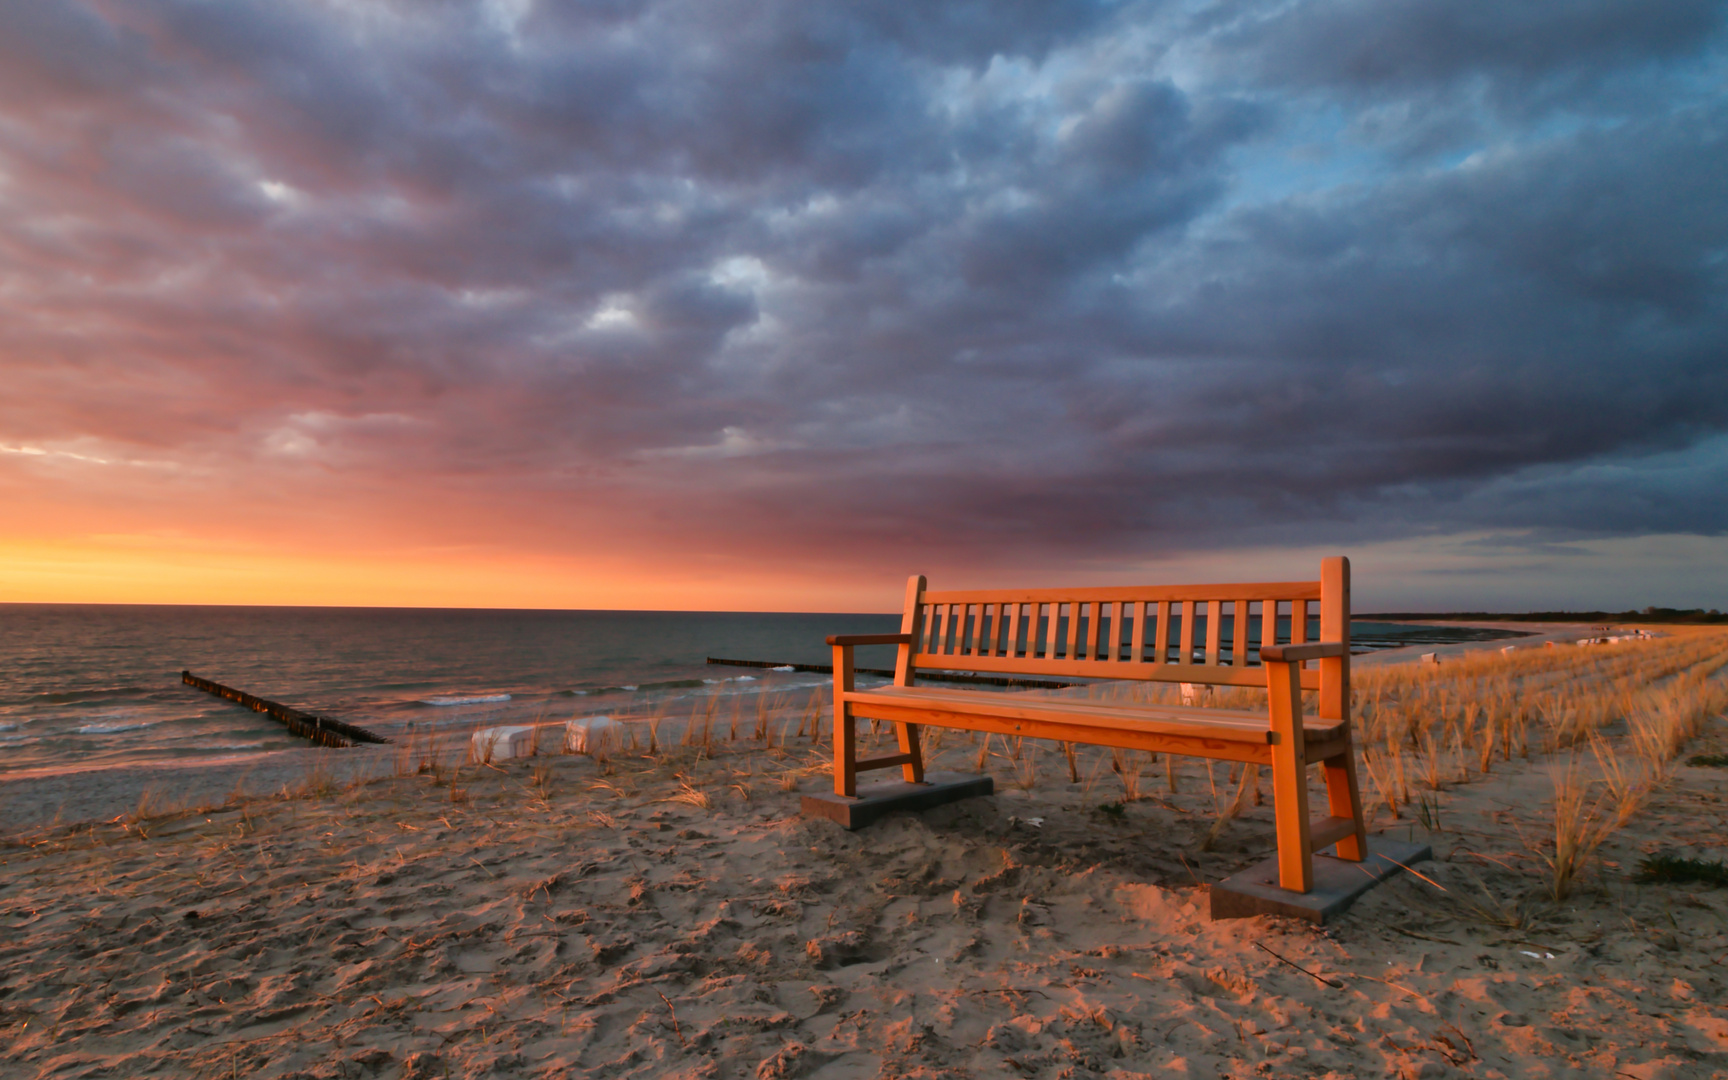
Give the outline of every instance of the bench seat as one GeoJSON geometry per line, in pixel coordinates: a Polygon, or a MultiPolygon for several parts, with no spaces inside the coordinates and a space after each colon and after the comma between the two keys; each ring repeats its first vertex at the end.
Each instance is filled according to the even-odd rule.
{"type": "MultiPolygon", "coordinates": [[[[891,685],[842,693],[842,699],[859,718],[993,732],[999,734],[1187,755],[1270,765],[1274,738],[1269,714],[1211,708],[1038,696],[1037,692],[1002,692],[891,685]]],[[[1344,722],[1307,718],[1302,726],[1309,754],[1342,735],[1344,722]]]]}
{"type": "Polygon", "coordinates": [[[1280,887],[1303,894],[1311,889],[1315,847],[1336,841],[1339,858],[1360,863],[1368,849],[1350,731],[1349,563],[1337,556],[1322,561],[1320,580],[1200,586],[1131,586],[1098,588],[929,591],[922,575],[909,578],[900,633],[834,636],[834,797],[856,799],[859,772],[898,767],[909,785],[925,782],[919,729],[934,726],[1268,766],[1272,778],[1280,887]],[[1267,712],[927,686],[917,681],[920,671],[981,671],[1264,688],[1267,712]],[[894,685],[865,689],[855,686],[854,649],[890,645],[898,648],[894,685]],[[860,759],[855,742],[859,718],[894,725],[900,752],[860,759]],[[1307,769],[1318,764],[1324,773],[1328,814],[1315,821],[1309,818],[1307,769]],[[1318,605],[1318,626],[1311,622],[1311,607],[1318,605]],[[1313,715],[1304,715],[1309,690],[1313,715]]]}

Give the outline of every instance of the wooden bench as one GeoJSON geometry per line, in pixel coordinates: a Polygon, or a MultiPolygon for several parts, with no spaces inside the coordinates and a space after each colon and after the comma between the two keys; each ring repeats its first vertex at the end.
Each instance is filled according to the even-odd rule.
{"type": "Polygon", "coordinates": [[[1339,858],[1361,862],[1367,851],[1350,728],[1350,572],[1347,558],[1323,559],[1319,581],[1195,586],[929,591],[922,575],[908,580],[901,634],[834,636],[834,777],[837,796],[855,798],[858,772],[900,766],[908,783],[925,781],[919,729],[927,725],[1267,765],[1273,781],[1280,887],[1305,894],[1313,885],[1313,851],[1335,841],[1339,858]],[[1156,681],[1267,689],[1267,712],[1092,700],[1016,692],[977,691],[918,685],[920,671],[956,671],[1156,681]],[[898,645],[894,684],[861,691],[854,684],[854,649],[859,645],[898,645]],[[862,718],[894,723],[900,752],[866,760],[856,757],[856,721],[862,718]],[[1322,764],[1331,816],[1309,820],[1307,766],[1322,764]],[[1303,690],[1317,690],[1317,716],[1302,717],[1303,690]],[[1312,607],[1318,605],[1318,641],[1309,642],[1312,607]]]}

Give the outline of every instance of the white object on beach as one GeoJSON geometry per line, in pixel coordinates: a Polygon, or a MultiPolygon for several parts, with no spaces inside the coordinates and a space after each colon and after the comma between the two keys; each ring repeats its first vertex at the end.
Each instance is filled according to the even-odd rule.
{"type": "Polygon", "coordinates": [[[500,726],[477,729],[471,737],[471,755],[473,759],[482,763],[531,755],[534,749],[536,728],[529,726],[500,726]]]}
{"type": "Polygon", "coordinates": [[[1214,687],[1210,684],[1182,682],[1180,686],[1181,703],[1185,706],[1206,706],[1212,703],[1214,687]]]}
{"type": "Polygon", "coordinates": [[[605,714],[574,719],[567,722],[565,728],[565,746],[567,751],[580,754],[590,754],[599,749],[603,749],[609,744],[615,746],[621,744],[624,725],[605,714]]]}
{"type": "Polygon", "coordinates": [[[1504,655],[1513,653],[1519,648],[1514,645],[1503,646],[1499,651],[1504,655]]]}
{"type": "Polygon", "coordinates": [[[1432,652],[1420,655],[1419,662],[1423,663],[1440,664],[1440,654],[1432,652]]]}

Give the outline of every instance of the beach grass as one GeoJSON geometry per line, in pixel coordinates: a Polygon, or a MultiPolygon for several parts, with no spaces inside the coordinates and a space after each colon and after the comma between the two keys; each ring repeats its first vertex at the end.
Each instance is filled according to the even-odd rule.
{"type": "MultiPolygon", "coordinates": [[[[1724,756],[1723,635],[1679,634],[1651,642],[1475,655],[1437,665],[1358,668],[1356,707],[1374,832],[1428,840],[1437,857],[1368,894],[1339,926],[1323,932],[1274,920],[1210,924],[1201,888],[1272,852],[1271,815],[1255,768],[953,732],[925,743],[932,768],[976,768],[998,776],[998,794],[849,833],[798,817],[797,794],[828,785],[824,694],[627,713],[624,735],[581,756],[547,733],[527,760],[471,763],[459,733],[416,736],[389,750],[332,752],[274,790],[182,805],[160,786],[115,820],[43,827],[1,843],[0,1056],[42,1076],[72,1053],[113,1074],[442,1076],[508,1073],[670,1075],[714,1065],[723,1075],[789,1075],[802,1060],[872,1075],[1082,1074],[1108,1061],[1138,1073],[1420,1075],[1425,1060],[1460,1069],[1491,1058],[1510,1076],[1562,1068],[1570,1075],[1692,1075],[1642,988],[1720,1008],[1708,963],[1723,947],[1722,865],[1709,850],[1674,850],[1674,837],[1728,829],[1708,771],[1674,768],[1677,761],[1724,756]],[[1582,1038],[1580,979],[1604,1036],[1582,1038]],[[1255,942],[1348,990],[1348,994],[1258,952],[1255,942]]],[[[1104,686],[1083,693],[1149,695],[1166,688],[1104,686]]],[[[891,743],[892,727],[864,728],[865,743],[891,743]]],[[[1230,705],[1253,707],[1253,691],[1230,691],[1230,705]]],[[[1728,1053],[1696,1034],[1696,1053],[1728,1053]]]]}

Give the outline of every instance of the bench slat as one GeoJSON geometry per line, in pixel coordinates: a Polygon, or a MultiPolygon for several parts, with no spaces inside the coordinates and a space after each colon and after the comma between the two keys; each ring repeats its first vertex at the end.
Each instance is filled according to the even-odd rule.
{"type": "MultiPolygon", "coordinates": [[[[1149,605],[1145,602],[1124,602],[1123,607],[1126,612],[1131,603],[1133,608],[1130,653],[1130,662],[1142,663],[1145,653],[1145,636],[1148,606],[1155,610],[1156,604],[1149,605]]],[[[1110,660],[1115,661],[1117,656],[1111,655],[1110,660]]]]}
{"type": "MultiPolygon", "coordinates": [[[[1265,689],[1266,674],[1263,666],[1217,665],[1096,660],[1068,660],[1006,656],[955,656],[922,652],[914,655],[913,664],[918,670],[1072,676],[1106,679],[1126,679],[1205,683],[1265,689]]],[[[1303,689],[1319,689],[1320,672],[1308,668],[1300,673],[1303,689]]]]}
{"type": "MultiPolygon", "coordinates": [[[[1005,707],[1065,711],[1089,714],[1116,715],[1132,718],[1155,717],[1185,724],[1214,725],[1269,730],[1269,714],[1256,711],[1147,702],[1117,701],[1047,695],[1042,691],[969,690],[938,686],[897,687],[884,686],[855,692],[848,697],[853,700],[866,696],[884,699],[905,695],[936,700],[974,702],[980,707],[999,710],[1005,707]]],[[[1310,747],[1332,740],[1341,733],[1343,721],[1304,716],[1305,741],[1310,747]]]]}
{"type": "MultiPolygon", "coordinates": [[[[1173,606],[1171,602],[1159,601],[1155,608],[1155,629],[1154,658],[1153,665],[1164,665],[1169,661],[1170,629],[1169,625],[1173,606]]],[[[1145,663],[1143,655],[1132,658],[1137,665],[1145,663]]]]}
{"type": "Polygon", "coordinates": [[[1238,599],[1232,601],[1233,633],[1232,654],[1233,660],[1245,661],[1248,654],[1248,634],[1250,623],[1250,601],[1238,599]]]}
{"type": "Polygon", "coordinates": [[[1177,663],[1192,663],[1194,656],[1194,637],[1197,602],[1188,600],[1183,606],[1180,621],[1180,628],[1177,663]]]}
{"type": "Polygon", "coordinates": [[[1221,634],[1223,618],[1222,614],[1223,602],[1216,600],[1208,601],[1206,648],[1206,663],[1210,665],[1218,665],[1220,661],[1221,634]]]}
{"type": "Polygon", "coordinates": [[[1011,736],[1120,748],[1270,765],[1273,748],[1269,743],[1219,737],[1222,729],[1209,729],[1196,725],[1170,725],[1171,730],[1157,730],[1154,724],[1102,726],[1093,719],[1063,713],[1040,719],[1015,719],[996,712],[971,713],[959,711],[940,703],[874,701],[869,703],[850,702],[862,715],[899,724],[938,726],[995,733],[1011,736]]]}
{"type": "Polygon", "coordinates": [[[1279,600],[1320,599],[1320,581],[1245,583],[1205,585],[1093,587],[1033,589],[959,590],[930,590],[923,593],[923,601],[928,604],[1013,602],[1018,603],[1043,603],[1077,601],[1156,601],[1259,600],[1271,595],[1279,600]]]}
{"type": "Polygon", "coordinates": [[[912,698],[974,703],[982,707],[996,709],[1024,708],[1037,709],[1068,709],[1128,715],[1151,713],[1179,718],[1186,722],[1214,723],[1265,728],[1269,722],[1268,714],[1253,710],[1232,710],[1174,705],[1169,703],[1102,699],[1063,695],[1057,696],[1040,691],[1013,691],[975,690],[922,684],[910,687],[888,685],[852,691],[847,696],[852,699],[877,698],[912,698]]]}
{"type": "MultiPolygon", "coordinates": [[[[877,708],[887,706],[920,707],[969,715],[995,714],[1011,719],[1039,721],[1061,719],[1067,722],[1107,728],[1125,728],[1188,735],[1202,735],[1231,741],[1268,743],[1271,723],[1267,714],[1220,709],[1035,696],[1027,694],[959,690],[922,686],[906,687],[886,686],[843,694],[845,701],[855,706],[858,715],[872,717],[877,708]]],[[[1336,735],[1341,724],[1307,718],[1304,723],[1305,742],[1328,741],[1336,735]]]]}

